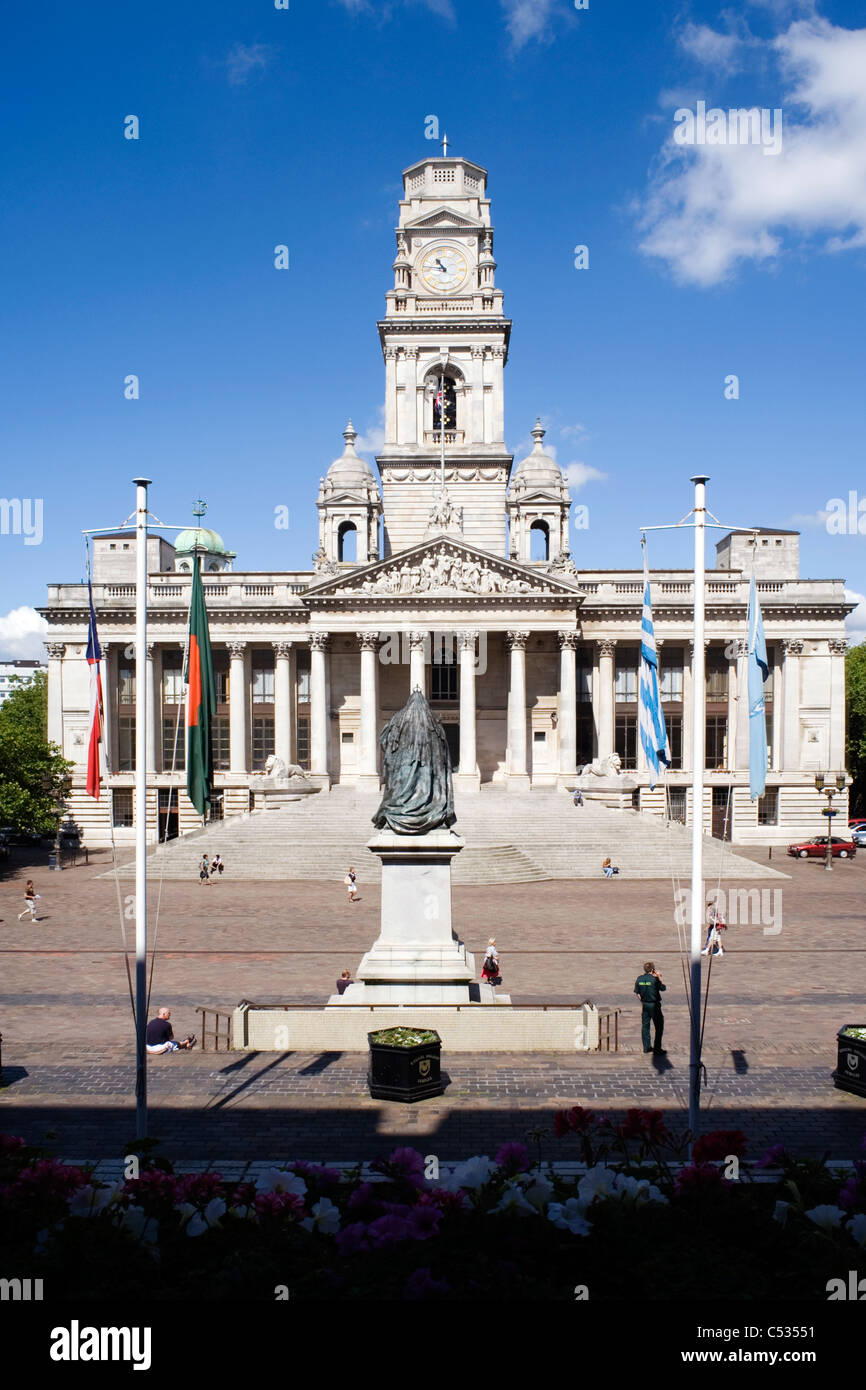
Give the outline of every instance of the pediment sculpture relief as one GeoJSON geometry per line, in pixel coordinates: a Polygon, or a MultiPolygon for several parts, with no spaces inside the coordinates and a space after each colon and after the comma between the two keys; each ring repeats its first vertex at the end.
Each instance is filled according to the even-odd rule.
{"type": "Polygon", "coordinates": [[[447,589],[474,594],[529,593],[535,588],[529,581],[503,572],[473,557],[443,550],[436,553],[426,553],[419,562],[406,561],[365,580],[359,588],[340,591],[368,595],[381,593],[388,594],[422,593],[447,589]]]}

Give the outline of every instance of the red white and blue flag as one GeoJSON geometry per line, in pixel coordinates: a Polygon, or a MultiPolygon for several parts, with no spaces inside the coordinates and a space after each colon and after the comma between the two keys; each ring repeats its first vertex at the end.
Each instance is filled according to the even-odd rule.
{"type": "Polygon", "coordinates": [[[105,772],[104,706],[100,663],[102,655],[98,637],[91,585],[88,580],[90,614],[86,655],[90,677],[90,719],[87,762],[86,791],[92,798],[99,799],[101,779],[105,772]]]}

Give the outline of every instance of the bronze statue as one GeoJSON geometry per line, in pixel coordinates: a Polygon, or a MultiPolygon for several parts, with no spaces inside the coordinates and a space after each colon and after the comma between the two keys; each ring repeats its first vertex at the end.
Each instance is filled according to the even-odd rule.
{"type": "Polygon", "coordinates": [[[379,828],[387,827],[400,834],[419,835],[442,826],[449,827],[455,823],[451,761],[444,729],[432,712],[423,694],[417,689],[411,693],[405,706],[393,716],[382,732],[384,796],[372,822],[379,828]]]}

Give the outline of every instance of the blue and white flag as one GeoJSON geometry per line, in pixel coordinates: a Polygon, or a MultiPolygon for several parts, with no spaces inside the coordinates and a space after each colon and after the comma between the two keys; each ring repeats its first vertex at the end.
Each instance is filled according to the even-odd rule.
{"type": "Polygon", "coordinates": [[[658,670],[658,657],[656,649],[651,607],[651,593],[649,576],[645,569],[644,574],[645,580],[639,677],[639,737],[647,759],[651,790],[662,774],[660,764],[669,765],[671,761],[659,687],[658,670]]]}
{"type": "Polygon", "coordinates": [[[749,757],[750,796],[753,801],[764,793],[768,765],[765,705],[763,687],[769,675],[769,671],[763,622],[759,604],[757,600],[754,574],[751,579],[748,618],[748,663],[749,757]]]}

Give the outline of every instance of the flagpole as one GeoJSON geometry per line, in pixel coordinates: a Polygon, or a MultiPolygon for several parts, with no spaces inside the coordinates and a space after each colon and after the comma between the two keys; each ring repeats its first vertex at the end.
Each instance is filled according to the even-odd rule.
{"type": "Polygon", "coordinates": [[[705,571],[706,475],[696,475],[691,480],[695,486],[694,509],[694,653],[692,667],[692,832],[691,887],[690,984],[690,1055],[689,1128],[694,1139],[698,1135],[700,1119],[701,1058],[701,972],[700,955],[704,913],[704,891],[702,862],[703,838],[703,794],[706,728],[705,651],[704,641],[705,619],[705,571]]]}
{"type": "Polygon", "coordinates": [[[135,998],[136,1050],[136,1135],[139,1140],[147,1137],[147,1084],[145,1051],[147,995],[146,960],[147,953],[146,810],[147,725],[148,710],[147,669],[147,546],[148,528],[147,489],[151,480],[137,477],[134,481],[136,489],[136,686],[135,839],[136,850],[135,897],[136,979],[135,998]]]}

